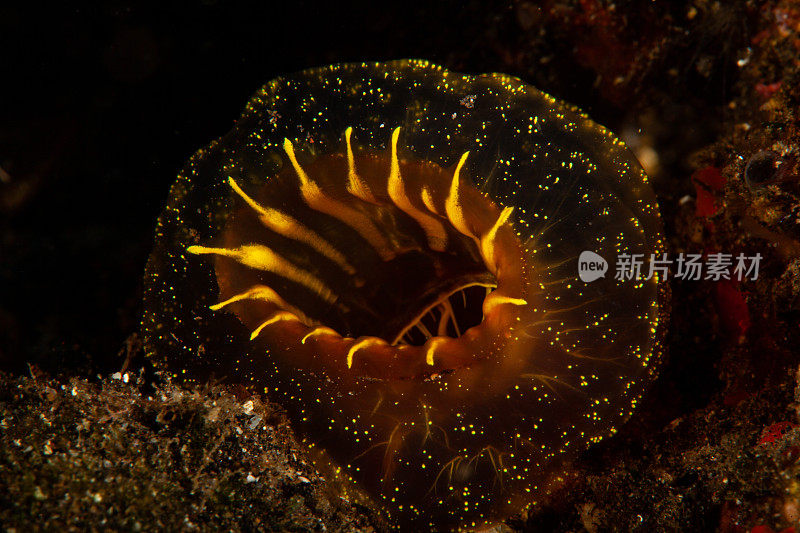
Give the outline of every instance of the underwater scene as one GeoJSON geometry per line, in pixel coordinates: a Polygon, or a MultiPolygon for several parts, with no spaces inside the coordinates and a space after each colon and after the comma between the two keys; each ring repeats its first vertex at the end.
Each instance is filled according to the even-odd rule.
{"type": "Polygon", "coordinates": [[[0,8],[7,107],[0,117],[0,521],[6,530],[393,531],[651,531],[792,532],[800,528],[800,168],[800,7],[790,1],[685,2],[521,1],[510,2],[229,4],[62,6],[46,12],[15,4],[0,8]]]}

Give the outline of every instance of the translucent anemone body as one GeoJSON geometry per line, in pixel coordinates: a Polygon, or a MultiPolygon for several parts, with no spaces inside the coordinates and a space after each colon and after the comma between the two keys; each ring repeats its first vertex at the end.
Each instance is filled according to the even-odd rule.
{"type": "Polygon", "coordinates": [[[557,472],[561,457],[611,434],[630,416],[658,362],[664,303],[659,277],[614,279],[613,273],[587,284],[578,279],[578,255],[589,249],[614,264],[619,254],[640,254],[644,259],[661,252],[661,226],[654,195],[634,157],[615,137],[580,112],[513,78],[499,75],[465,76],[419,61],[336,65],[273,80],[254,96],[233,131],[194,156],[176,182],[158,226],[155,249],[148,265],[144,327],[148,350],[176,372],[197,380],[213,374],[250,385],[282,404],[305,441],[340,467],[342,474],[378,498],[398,523],[426,527],[474,526],[500,519],[534,499],[557,472]]]}

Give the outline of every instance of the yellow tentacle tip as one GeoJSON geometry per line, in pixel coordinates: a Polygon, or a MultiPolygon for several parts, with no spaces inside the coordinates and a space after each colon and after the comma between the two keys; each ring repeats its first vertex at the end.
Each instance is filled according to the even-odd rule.
{"type": "Polygon", "coordinates": [[[436,337],[429,340],[426,352],[426,362],[429,366],[433,366],[435,364],[434,357],[435,352],[438,347],[443,343],[447,342],[447,339],[443,337],[436,337]]]}

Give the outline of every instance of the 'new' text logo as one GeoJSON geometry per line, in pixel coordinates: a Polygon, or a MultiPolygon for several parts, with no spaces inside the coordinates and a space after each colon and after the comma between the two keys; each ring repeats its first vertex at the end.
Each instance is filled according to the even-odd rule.
{"type": "Polygon", "coordinates": [[[599,278],[604,277],[608,269],[608,263],[603,257],[591,251],[583,251],[580,255],[578,261],[578,266],[579,276],[581,280],[588,283],[596,280],[599,278]]]}

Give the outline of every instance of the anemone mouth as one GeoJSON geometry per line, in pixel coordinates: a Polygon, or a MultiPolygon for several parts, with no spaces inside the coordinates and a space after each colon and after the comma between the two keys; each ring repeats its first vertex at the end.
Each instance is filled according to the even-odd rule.
{"type": "Polygon", "coordinates": [[[458,338],[467,330],[480,324],[483,318],[481,310],[484,299],[496,286],[496,281],[486,275],[486,282],[474,279],[454,279],[430,295],[436,300],[414,316],[411,311],[400,315],[398,322],[403,325],[396,334],[390,334],[383,337],[391,340],[391,345],[400,345],[423,346],[430,338],[439,337],[458,338]],[[450,284],[455,288],[449,291],[443,289],[450,284]]]}
{"type": "Polygon", "coordinates": [[[261,183],[240,184],[231,178],[227,179],[238,205],[229,217],[218,246],[189,246],[190,254],[213,254],[221,301],[211,309],[229,308],[251,332],[251,339],[267,347],[292,350],[301,365],[328,368],[345,367],[358,376],[380,378],[409,378],[454,370],[491,356],[526,302],[527,284],[521,246],[510,223],[511,208],[502,209],[461,176],[468,152],[451,169],[398,154],[399,127],[394,131],[387,151],[353,151],[350,128],[346,129],[343,152],[313,156],[295,152],[294,144],[285,139],[286,163],[277,175],[261,183]]]}

